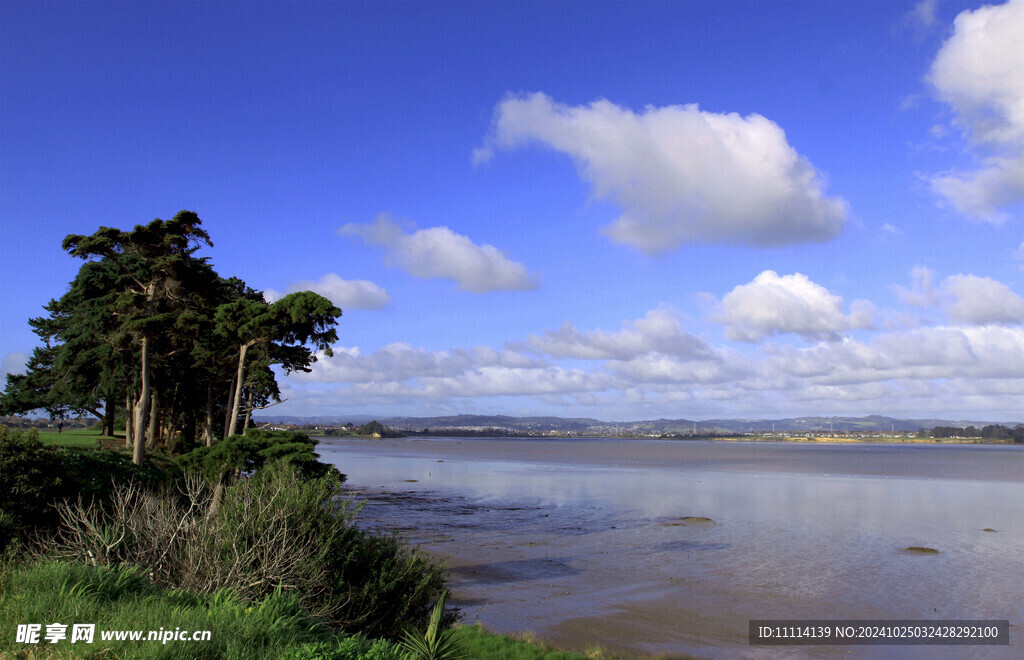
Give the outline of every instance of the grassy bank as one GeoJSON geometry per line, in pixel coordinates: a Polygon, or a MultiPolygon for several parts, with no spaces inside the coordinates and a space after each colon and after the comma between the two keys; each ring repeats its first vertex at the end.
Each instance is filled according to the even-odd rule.
{"type": "MultiPolygon", "coordinates": [[[[99,437],[95,431],[49,434],[11,432],[0,428],[0,658],[84,657],[93,658],[237,658],[412,660],[415,656],[399,644],[408,630],[422,635],[434,603],[446,593],[443,569],[431,559],[392,536],[370,534],[355,524],[359,503],[337,496],[344,476],[315,458],[315,441],[300,433],[251,431],[175,458],[149,456],[144,466],[133,465],[127,452],[88,448],[99,437]],[[75,623],[95,625],[92,643],[73,641],[75,623]],[[138,639],[110,637],[112,631],[137,631],[138,639]],[[34,625],[38,640],[17,639],[34,625]],[[191,639],[194,631],[209,631],[208,639],[191,639]]],[[[452,630],[465,658],[584,658],[469,626],[452,630]]],[[[451,623],[456,613],[439,618],[437,622],[451,623]]]]}
{"type": "MultiPolygon", "coordinates": [[[[185,660],[270,658],[284,660],[412,660],[416,657],[391,640],[375,639],[331,628],[307,613],[296,594],[277,590],[256,603],[244,601],[227,588],[207,595],[163,587],[149,580],[144,570],[130,567],[105,568],[58,561],[36,561],[15,566],[10,563],[0,570],[0,658],[26,658],[56,657],[185,660]],[[39,644],[26,644],[15,639],[19,624],[40,623],[39,644]],[[94,624],[93,641],[71,641],[74,624],[94,624]],[[113,631],[140,631],[143,642],[102,638],[113,631]],[[65,638],[50,644],[45,637],[49,629],[64,632],[65,638]],[[209,639],[190,639],[194,633],[201,637],[209,630],[209,639]],[[173,632],[184,639],[162,640],[173,632]],[[151,630],[157,639],[146,640],[151,630]],[[54,622],[65,628],[53,628],[54,622]]],[[[564,652],[516,638],[494,634],[477,625],[455,627],[454,634],[463,657],[502,660],[579,660],[609,657],[597,652],[583,655],[564,652]]]]}

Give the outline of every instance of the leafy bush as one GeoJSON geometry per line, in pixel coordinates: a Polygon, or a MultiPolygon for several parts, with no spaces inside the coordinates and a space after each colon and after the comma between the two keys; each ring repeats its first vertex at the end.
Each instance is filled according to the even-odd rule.
{"type": "Polygon", "coordinates": [[[0,508],[5,514],[7,533],[9,537],[32,528],[50,526],[56,522],[56,514],[52,507],[54,502],[67,496],[72,491],[64,475],[63,455],[60,449],[44,445],[39,439],[38,430],[32,429],[26,434],[21,431],[0,427],[0,508]]]}
{"type": "Polygon", "coordinates": [[[222,504],[211,516],[212,486],[194,478],[187,481],[186,497],[181,499],[131,486],[118,486],[107,510],[79,502],[60,506],[62,525],[50,548],[56,556],[101,566],[139,565],[144,567],[161,584],[209,594],[225,587],[251,603],[268,596],[280,584],[298,595],[307,612],[330,623],[374,637],[396,637],[403,628],[425,624],[432,604],[444,591],[443,569],[394,537],[369,535],[354,524],[357,508],[352,502],[335,497],[341,480],[334,474],[306,480],[289,464],[277,463],[225,490],[222,504]]]}
{"type": "Polygon", "coordinates": [[[177,461],[183,470],[202,473],[211,483],[218,483],[233,474],[252,474],[265,466],[279,462],[291,465],[302,479],[318,478],[334,472],[344,479],[333,466],[320,462],[315,452],[317,441],[300,431],[272,431],[260,429],[250,429],[243,435],[234,435],[217,442],[211,447],[200,447],[180,456],[177,461]]]}
{"type": "Polygon", "coordinates": [[[151,462],[141,466],[135,465],[127,454],[112,450],[83,450],[45,445],[35,428],[26,433],[0,426],[0,512],[0,550],[12,539],[34,530],[54,529],[58,521],[56,505],[68,498],[80,497],[86,502],[107,506],[117,483],[135,483],[153,486],[171,480],[173,471],[160,470],[151,462]]]}

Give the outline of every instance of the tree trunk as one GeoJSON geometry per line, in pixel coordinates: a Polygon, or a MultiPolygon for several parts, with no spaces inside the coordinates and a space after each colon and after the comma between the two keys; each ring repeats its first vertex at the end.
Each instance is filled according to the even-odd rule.
{"type": "Polygon", "coordinates": [[[246,356],[249,346],[248,342],[240,346],[239,359],[239,363],[236,378],[236,383],[228,433],[226,437],[234,435],[237,429],[238,417],[240,413],[242,393],[245,376],[245,368],[246,356]]]}
{"type": "Polygon", "coordinates": [[[214,443],[213,426],[213,401],[212,384],[208,384],[207,389],[207,398],[206,411],[203,429],[203,438],[207,447],[211,447],[214,443]]]}
{"type": "Polygon", "coordinates": [[[231,410],[233,406],[236,385],[235,376],[233,376],[233,379],[229,388],[229,395],[226,404],[226,410],[222,438],[228,438],[231,422],[231,410]]]}
{"type": "Polygon", "coordinates": [[[146,444],[148,448],[155,449],[160,438],[159,419],[159,402],[157,388],[152,387],[150,401],[149,418],[146,444]]]}
{"type": "Polygon", "coordinates": [[[133,431],[134,435],[133,448],[133,462],[139,466],[143,463],[145,452],[146,430],[146,420],[151,394],[150,371],[150,360],[149,339],[144,334],[141,341],[141,389],[134,416],[133,431]]]}
{"type": "MultiPolygon", "coordinates": [[[[143,464],[145,452],[146,428],[145,424],[151,392],[151,385],[150,381],[151,371],[150,344],[148,336],[142,331],[141,342],[141,389],[135,412],[133,430],[134,435],[133,450],[133,462],[138,465],[143,464]]],[[[146,286],[147,303],[146,308],[148,314],[153,311],[156,289],[156,282],[151,282],[146,286]]]]}
{"type": "Polygon", "coordinates": [[[116,405],[113,400],[113,396],[107,396],[105,403],[104,430],[103,432],[105,436],[112,437],[114,436],[114,429],[116,413],[116,405]]]}
{"type": "Polygon", "coordinates": [[[133,424],[134,406],[132,400],[132,396],[130,391],[126,391],[126,414],[126,423],[125,442],[127,450],[133,448],[133,424]]]}
{"type": "Polygon", "coordinates": [[[253,397],[253,389],[255,388],[250,387],[247,398],[244,422],[242,432],[243,436],[247,431],[251,420],[253,397]]]}
{"type": "Polygon", "coordinates": [[[176,382],[170,405],[170,411],[166,428],[165,446],[173,448],[176,435],[179,430],[180,404],[179,394],[180,382],[176,382]]]}

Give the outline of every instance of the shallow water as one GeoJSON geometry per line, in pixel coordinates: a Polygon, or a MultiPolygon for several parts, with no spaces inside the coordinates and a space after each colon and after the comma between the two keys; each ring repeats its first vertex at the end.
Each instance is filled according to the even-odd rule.
{"type": "Polygon", "coordinates": [[[502,632],[531,630],[544,639],[579,650],[595,642],[629,656],[657,653],[723,657],[879,657],[1020,657],[1024,615],[1024,447],[979,445],[837,445],[629,440],[413,439],[377,440],[324,438],[319,453],[349,476],[348,486],[368,500],[360,518],[368,527],[396,530],[429,552],[446,557],[454,596],[467,621],[479,620],[502,632]],[[751,647],[746,643],[749,619],[1010,619],[1012,647],[856,646],[751,647]],[[938,555],[916,555],[904,551],[909,545],[936,548],[938,555]],[[709,517],[713,523],[682,519],[687,517],[709,517]]]}

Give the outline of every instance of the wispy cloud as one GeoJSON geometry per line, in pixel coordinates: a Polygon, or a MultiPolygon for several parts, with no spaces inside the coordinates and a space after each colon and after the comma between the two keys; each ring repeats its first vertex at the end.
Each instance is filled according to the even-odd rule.
{"type": "Polygon", "coordinates": [[[263,292],[269,303],[281,298],[285,294],[297,291],[309,290],[324,296],[329,299],[337,306],[343,309],[351,308],[360,309],[377,309],[387,306],[390,302],[390,297],[386,290],[374,283],[366,280],[346,280],[334,273],[330,273],[317,280],[303,280],[290,285],[284,293],[269,289],[263,292]]]}
{"type": "Polygon", "coordinates": [[[938,22],[937,11],[938,0],[920,0],[904,15],[903,24],[912,30],[919,36],[937,26],[938,22]]]}
{"type": "Polygon", "coordinates": [[[4,378],[9,374],[19,374],[24,372],[28,359],[28,355],[23,352],[8,352],[0,365],[0,385],[4,384],[4,378]]]}

